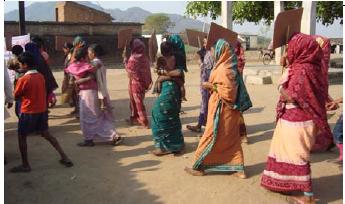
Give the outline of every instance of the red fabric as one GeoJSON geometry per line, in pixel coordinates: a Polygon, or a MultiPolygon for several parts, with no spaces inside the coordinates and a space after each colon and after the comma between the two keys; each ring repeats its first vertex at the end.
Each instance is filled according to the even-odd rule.
{"type": "Polygon", "coordinates": [[[238,62],[238,70],[242,76],[244,68],[245,64],[245,61],[244,50],[239,41],[237,41],[236,45],[235,52],[237,56],[238,62]]]}
{"type": "Polygon", "coordinates": [[[297,165],[281,162],[276,161],[276,159],[271,157],[268,157],[267,165],[265,170],[270,171],[272,171],[281,175],[288,176],[306,176],[311,174],[310,164],[309,163],[304,165],[297,165]]]}
{"type": "MultiPolygon", "coordinates": [[[[325,87],[325,91],[328,95],[328,85],[329,87],[328,78],[328,73],[330,57],[331,49],[330,40],[322,36],[314,35],[313,34],[313,38],[317,41],[323,52],[323,56],[321,62],[321,68],[322,74],[319,76],[323,78],[322,79],[323,87],[325,87]]],[[[333,142],[333,136],[330,128],[327,122],[327,119],[325,119],[327,124],[324,130],[320,132],[321,133],[317,135],[315,143],[312,149],[312,151],[325,151],[333,142]]],[[[327,96],[327,100],[328,102],[328,98],[327,96]]]]}
{"type": "Polygon", "coordinates": [[[130,104],[131,116],[131,120],[136,121],[138,121],[141,125],[146,126],[148,126],[148,122],[145,105],[144,104],[145,92],[136,92],[132,91],[133,89],[132,85],[130,83],[129,88],[130,104]]]}
{"type": "MultiPolygon", "coordinates": [[[[266,188],[273,191],[296,191],[311,192],[312,188],[311,179],[304,181],[300,181],[296,179],[287,180],[283,180],[276,178],[263,174],[261,181],[261,185],[266,188]]],[[[267,165],[265,171],[272,171],[281,175],[288,176],[307,176],[311,174],[310,165],[309,163],[305,165],[297,165],[280,162],[277,162],[275,158],[268,157],[267,165]]]]}
{"type": "Polygon", "coordinates": [[[132,42],[132,46],[131,48],[132,52],[127,64],[126,65],[126,69],[130,76],[131,84],[135,84],[134,89],[139,89],[134,91],[136,92],[142,92],[147,90],[152,81],[150,67],[150,63],[149,59],[145,54],[145,46],[143,42],[138,39],[136,39],[132,42]]]}
{"type": "Polygon", "coordinates": [[[46,111],[47,109],[47,105],[46,103],[47,99],[46,94],[45,81],[43,75],[39,73],[33,73],[31,74],[27,74],[22,77],[18,79],[14,93],[15,98],[21,98],[22,103],[21,104],[21,112],[24,113],[42,113],[46,111]]]}
{"type": "MultiPolygon", "coordinates": [[[[327,87],[324,86],[323,79],[320,75],[322,74],[321,66],[321,62],[323,55],[322,50],[319,45],[312,36],[299,33],[292,37],[288,44],[287,58],[289,61],[289,67],[290,69],[288,79],[285,83],[282,84],[287,93],[298,105],[302,109],[306,115],[305,117],[310,117],[321,130],[326,129],[327,125],[327,119],[325,105],[326,100],[328,95],[327,91],[327,87]]],[[[280,98],[277,108],[277,119],[281,117],[285,111],[283,98],[280,98]]]]}

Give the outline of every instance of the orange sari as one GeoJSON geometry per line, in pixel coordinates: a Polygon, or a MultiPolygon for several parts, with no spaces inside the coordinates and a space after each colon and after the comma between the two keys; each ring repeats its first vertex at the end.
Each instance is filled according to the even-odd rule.
{"type": "Polygon", "coordinates": [[[217,62],[210,75],[209,82],[214,85],[214,89],[211,94],[208,106],[208,113],[206,126],[204,134],[201,139],[195,154],[193,169],[197,170],[216,171],[243,171],[244,167],[243,150],[242,152],[239,124],[240,126],[240,111],[236,109],[234,105],[239,94],[238,95],[239,86],[236,80],[238,79],[237,62],[237,58],[231,47],[225,42],[221,42],[216,45],[221,44],[218,51],[217,62]]]}

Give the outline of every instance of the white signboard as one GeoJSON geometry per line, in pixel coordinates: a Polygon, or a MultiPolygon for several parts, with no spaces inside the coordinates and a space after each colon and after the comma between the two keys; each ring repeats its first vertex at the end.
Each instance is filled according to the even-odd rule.
{"type": "Polygon", "coordinates": [[[12,39],[12,48],[15,45],[19,45],[23,47],[24,50],[25,48],[24,49],[25,45],[26,44],[30,42],[30,34],[26,34],[28,35],[18,36],[13,36],[12,39]]]}

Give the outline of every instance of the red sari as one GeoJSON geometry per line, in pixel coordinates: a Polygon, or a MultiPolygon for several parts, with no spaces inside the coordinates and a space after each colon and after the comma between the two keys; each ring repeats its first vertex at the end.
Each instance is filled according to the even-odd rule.
{"type": "MultiPolygon", "coordinates": [[[[325,93],[323,93],[328,95],[328,85],[329,87],[328,80],[328,71],[331,51],[330,40],[324,37],[316,35],[313,35],[313,36],[320,46],[322,50],[323,54],[323,56],[321,62],[321,69],[322,85],[324,88],[325,93]]],[[[328,149],[333,143],[333,136],[330,128],[327,122],[327,118],[326,120],[326,127],[317,135],[315,143],[312,149],[312,151],[324,151],[328,149]]],[[[327,96],[327,101],[329,101],[329,99],[327,96]]]]}
{"type": "Polygon", "coordinates": [[[126,70],[129,76],[129,92],[130,100],[131,120],[139,122],[142,126],[148,126],[148,121],[145,106],[143,101],[145,97],[145,93],[148,88],[152,82],[151,74],[150,69],[150,62],[148,58],[144,53],[145,47],[144,43],[138,39],[135,39],[132,44],[131,51],[132,49],[131,55],[126,66],[126,70]]]}
{"type": "Polygon", "coordinates": [[[287,104],[282,96],[277,104],[277,125],[272,140],[269,154],[266,166],[262,176],[261,185],[270,190],[275,191],[299,191],[312,192],[310,161],[310,152],[315,142],[317,134],[320,130],[325,130],[327,126],[325,104],[327,97],[327,87],[324,83],[324,78],[320,77],[322,70],[321,62],[323,53],[319,45],[312,36],[299,33],[293,36],[288,45],[287,57],[290,65],[287,79],[281,84],[286,93],[293,99],[294,103],[287,104]]]}

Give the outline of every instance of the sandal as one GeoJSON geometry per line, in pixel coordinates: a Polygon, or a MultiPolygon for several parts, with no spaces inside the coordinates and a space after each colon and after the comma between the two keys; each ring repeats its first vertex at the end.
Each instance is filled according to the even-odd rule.
{"type": "Polygon", "coordinates": [[[68,159],[62,159],[58,161],[60,162],[60,163],[66,167],[71,167],[75,164],[71,163],[73,162],[68,159]]]}
{"type": "Polygon", "coordinates": [[[112,140],[112,144],[113,146],[117,146],[123,143],[124,139],[123,137],[119,136],[117,137],[112,140]]]}
{"type": "Polygon", "coordinates": [[[187,125],[186,128],[193,132],[197,132],[200,133],[201,131],[201,127],[197,126],[198,125],[195,126],[187,125]]]}
{"type": "Polygon", "coordinates": [[[27,173],[31,171],[31,168],[29,167],[25,167],[22,165],[18,166],[17,166],[10,169],[10,172],[13,173],[27,173]]]}
{"type": "Polygon", "coordinates": [[[156,149],[152,151],[147,152],[150,154],[152,154],[156,156],[163,156],[169,154],[170,154],[172,153],[167,151],[163,151],[160,149],[156,149]]]}
{"type": "Polygon", "coordinates": [[[201,170],[202,171],[198,170],[195,170],[191,168],[187,167],[185,167],[184,170],[185,172],[193,176],[204,176],[205,174],[205,172],[201,170]]]}
{"type": "Polygon", "coordinates": [[[76,144],[80,147],[93,147],[95,145],[93,141],[91,140],[84,140],[86,141],[76,144]]]}

